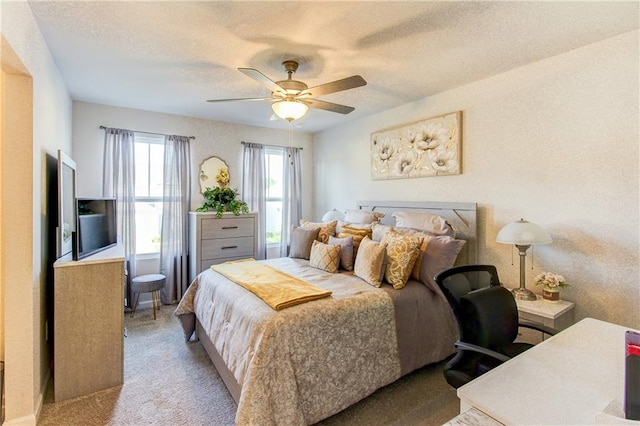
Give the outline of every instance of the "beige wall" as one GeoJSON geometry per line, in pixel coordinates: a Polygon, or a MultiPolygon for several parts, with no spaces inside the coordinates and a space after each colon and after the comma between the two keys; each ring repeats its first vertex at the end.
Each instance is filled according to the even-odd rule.
{"type": "MultiPolygon", "coordinates": [[[[102,180],[104,133],[98,126],[122,128],[134,130],[189,136],[195,136],[191,143],[192,189],[192,209],[199,207],[205,199],[200,194],[198,174],[200,164],[204,159],[215,155],[226,161],[230,172],[230,186],[241,191],[242,181],[242,141],[282,146],[288,146],[290,134],[286,131],[160,113],[81,102],[73,102],[73,157],[77,164],[79,196],[93,197],[102,195],[102,180]]],[[[294,131],[290,145],[303,148],[301,157],[303,164],[303,189],[305,193],[311,193],[313,186],[313,150],[311,144],[311,135],[294,131]]],[[[312,197],[307,197],[303,209],[304,214],[312,211],[312,197]]]]}
{"type": "MultiPolygon", "coordinates": [[[[319,134],[310,145],[310,137],[298,133],[294,145],[305,147],[304,216],[318,219],[327,208],[350,208],[356,199],[386,199],[476,201],[480,204],[480,261],[497,264],[504,282],[517,283],[518,269],[510,264],[510,248],[494,243],[499,227],[522,216],[542,225],[552,233],[554,244],[536,249],[534,271],[528,271],[528,279],[543,269],[562,273],[575,285],[562,296],[577,303],[577,317],[591,316],[639,328],[638,245],[639,212],[638,137],[638,31],[621,36],[432,97],[319,134]],[[464,111],[464,173],[459,176],[392,181],[371,181],[369,173],[369,134],[374,131],[454,110],[464,111]]],[[[72,153],[71,100],[35,22],[27,2],[2,2],[1,33],[22,66],[22,74],[31,82],[32,98],[20,103],[31,106],[32,126],[18,120],[17,129],[27,146],[11,160],[32,157],[13,176],[3,176],[2,187],[16,179],[33,184],[32,194],[2,194],[2,281],[5,309],[6,416],[7,424],[34,424],[49,371],[49,357],[45,340],[45,288],[48,234],[46,227],[47,182],[46,163],[60,149],[78,159],[81,195],[92,196],[99,188],[101,125],[197,136],[192,153],[194,162],[213,154],[229,160],[233,182],[239,182],[241,140],[273,144],[286,144],[286,133],[202,120],[86,104],[75,106],[72,153]],[[5,238],[7,219],[12,225],[27,220],[26,230],[10,240],[10,253],[5,238]],[[8,202],[21,209],[19,217],[4,213],[8,202]],[[5,280],[9,260],[14,271],[20,271],[17,279],[5,280]]],[[[9,161],[6,142],[6,122],[3,109],[1,161],[9,161]]]]}
{"type": "MultiPolygon", "coordinates": [[[[172,115],[154,112],[115,107],[83,102],[73,102],[73,157],[77,164],[79,196],[93,197],[102,195],[102,180],[104,131],[98,128],[102,125],[143,131],[190,136],[195,136],[191,143],[192,189],[192,210],[203,204],[204,199],[199,192],[199,167],[203,160],[214,155],[224,159],[230,170],[230,186],[241,191],[242,183],[242,160],[243,150],[242,141],[282,146],[288,146],[290,134],[286,131],[172,115]]],[[[310,143],[313,136],[293,131],[291,145],[302,148],[303,190],[304,194],[313,194],[313,149],[310,143]]],[[[159,272],[159,261],[157,256],[146,255],[137,259],[137,274],[159,272]]],[[[313,196],[304,196],[303,215],[311,215],[313,211],[313,196]]],[[[140,302],[141,307],[150,304],[149,295],[142,295],[140,302]]]]}
{"type": "Polygon", "coordinates": [[[334,207],[340,209],[352,208],[355,200],[417,200],[478,202],[480,208],[479,225],[479,261],[497,265],[502,282],[515,288],[519,281],[518,259],[511,265],[511,247],[494,242],[501,226],[522,217],[540,225],[550,232],[554,241],[552,245],[535,247],[532,271],[528,255],[527,281],[534,290],[533,277],[544,270],[562,273],[573,286],[562,293],[562,297],[575,302],[577,319],[588,316],[640,328],[639,211],[639,64],[638,30],[532,64],[339,127],[317,134],[314,139],[316,170],[316,215],[334,207]],[[373,182],[370,176],[370,133],[457,110],[463,111],[463,171],[462,175],[373,182]]]}
{"type": "Polygon", "coordinates": [[[46,311],[45,305],[46,271],[48,257],[47,200],[47,157],[56,156],[58,149],[71,153],[71,100],[39,31],[27,2],[2,2],[2,32],[3,42],[2,57],[4,89],[11,91],[3,94],[11,103],[4,103],[2,157],[3,164],[2,241],[2,275],[4,295],[5,374],[6,424],[34,424],[43,399],[44,391],[49,372],[49,356],[45,333],[46,311]],[[10,59],[9,52],[15,52],[14,71],[7,71],[6,64],[10,59]]]}

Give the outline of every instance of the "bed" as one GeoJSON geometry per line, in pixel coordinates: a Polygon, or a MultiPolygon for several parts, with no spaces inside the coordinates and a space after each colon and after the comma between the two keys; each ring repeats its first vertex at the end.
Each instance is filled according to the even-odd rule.
{"type": "MultiPolygon", "coordinates": [[[[236,416],[236,424],[313,424],[342,410],[401,377],[428,364],[440,361],[454,352],[453,344],[457,337],[457,328],[446,299],[437,288],[415,279],[409,279],[400,291],[389,285],[374,287],[353,273],[332,273],[310,266],[310,261],[296,258],[277,258],[260,262],[330,292],[332,296],[275,311],[252,293],[216,271],[206,270],[198,275],[176,309],[188,340],[195,332],[239,407],[236,416]]],[[[433,213],[445,218],[456,231],[456,239],[465,241],[456,258],[456,264],[473,263],[476,259],[476,203],[463,203],[358,202],[357,209],[385,213],[381,223],[387,226],[395,226],[393,212],[404,211],[433,213]]]]}

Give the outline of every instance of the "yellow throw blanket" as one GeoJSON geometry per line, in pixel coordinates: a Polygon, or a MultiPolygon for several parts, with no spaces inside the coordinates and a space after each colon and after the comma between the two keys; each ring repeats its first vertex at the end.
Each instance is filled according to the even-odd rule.
{"type": "Polygon", "coordinates": [[[332,292],[313,285],[270,266],[251,259],[242,261],[229,262],[211,266],[211,269],[223,275],[227,278],[255,294],[276,311],[295,305],[330,296],[332,292]]]}

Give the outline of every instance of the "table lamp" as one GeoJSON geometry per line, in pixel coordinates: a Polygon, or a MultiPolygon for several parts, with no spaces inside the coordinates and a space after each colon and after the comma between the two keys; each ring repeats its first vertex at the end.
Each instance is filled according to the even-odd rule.
{"type": "Polygon", "coordinates": [[[513,244],[518,248],[520,259],[520,286],[512,291],[515,298],[522,300],[536,300],[535,294],[529,290],[525,288],[525,263],[526,253],[531,245],[544,244],[548,244],[552,242],[550,235],[541,227],[523,219],[508,224],[500,230],[496,238],[497,243],[513,244]]]}

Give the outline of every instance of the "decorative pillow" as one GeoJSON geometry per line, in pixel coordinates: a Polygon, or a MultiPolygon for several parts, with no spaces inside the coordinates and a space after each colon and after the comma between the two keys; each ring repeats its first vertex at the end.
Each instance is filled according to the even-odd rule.
{"type": "Polygon", "coordinates": [[[319,228],[309,229],[298,227],[292,224],[292,230],[290,240],[289,257],[294,258],[309,259],[310,257],[311,247],[314,240],[317,239],[320,230],[319,228]]]}
{"type": "Polygon", "coordinates": [[[394,228],[392,226],[384,225],[377,223],[372,225],[372,240],[375,241],[381,241],[385,233],[394,228]]]}
{"type": "Polygon", "coordinates": [[[430,233],[408,228],[391,228],[396,232],[403,235],[410,236],[420,237],[423,239],[422,243],[419,248],[419,252],[411,274],[411,278],[420,281],[420,270],[423,259],[428,246],[429,242],[434,236],[430,233]]]}
{"type": "Polygon", "coordinates": [[[404,287],[411,273],[417,257],[419,253],[419,248],[423,241],[423,237],[401,235],[392,229],[383,235],[381,242],[387,244],[386,252],[387,256],[387,263],[385,273],[385,279],[396,289],[400,289],[404,287]]]}
{"type": "Polygon", "coordinates": [[[330,235],[329,239],[328,244],[334,245],[336,244],[341,246],[340,253],[340,267],[348,271],[353,271],[353,262],[354,258],[353,254],[354,250],[353,241],[353,237],[339,238],[330,235]]]}
{"type": "Polygon", "coordinates": [[[372,241],[367,235],[361,242],[358,256],[356,258],[354,268],[354,274],[364,280],[368,283],[376,287],[381,287],[384,274],[385,259],[386,253],[386,243],[372,241]]]}
{"type": "Polygon", "coordinates": [[[338,221],[337,228],[336,226],[336,231],[338,234],[342,227],[346,225],[350,226],[354,228],[363,229],[372,229],[374,223],[355,223],[342,221],[338,221]]]}
{"type": "Polygon", "coordinates": [[[342,238],[353,237],[354,257],[356,259],[359,246],[361,241],[366,237],[372,238],[372,228],[363,228],[345,224],[342,226],[340,231],[338,235],[339,238],[342,238]]]}
{"type": "Polygon", "coordinates": [[[310,255],[310,266],[327,271],[334,274],[338,269],[340,258],[341,245],[329,245],[316,240],[314,240],[312,244],[310,255]]]}
{"type": "Polygon", "coordinates": [[[440,216],[424,212],[401,212],[394,212],[393,216],[396,220],[395,226],[415,229],[428,232],[434,235],[440,236],[447,235],[445,236],[455,237],[455,231],[447,221],[440,216]]]}
{"type": "Polygon", "coordinates": [[[334,221],[316,223],[301,219],[300,222],[301,227],[311,229],[316,228],[320,229],[318,237],[318,241],[325,243],[327,243],[330,235],[331,236],[335,235],[336,230],[337,220],[332,220],[334,221]]]}
{"type": "Polygon", "coordinates": [[[438,285],[433,279],[435,275],[453,266],[458,255],[466,241],[462,240],[457,240],[448,236],[432,237],[428,244],[425,254],[423,256],[420,271],[420,281],[433,291],[437,291],[438,285]]]}
{"type": "Polygon", "coordinates": [[[380,222],[378,221],[386,215],[384,213],[364,210],[358,209],[348,209],[346,212],[344,221],[354,223],[363,223],[361,224],[369,223],[380,222]]]}

